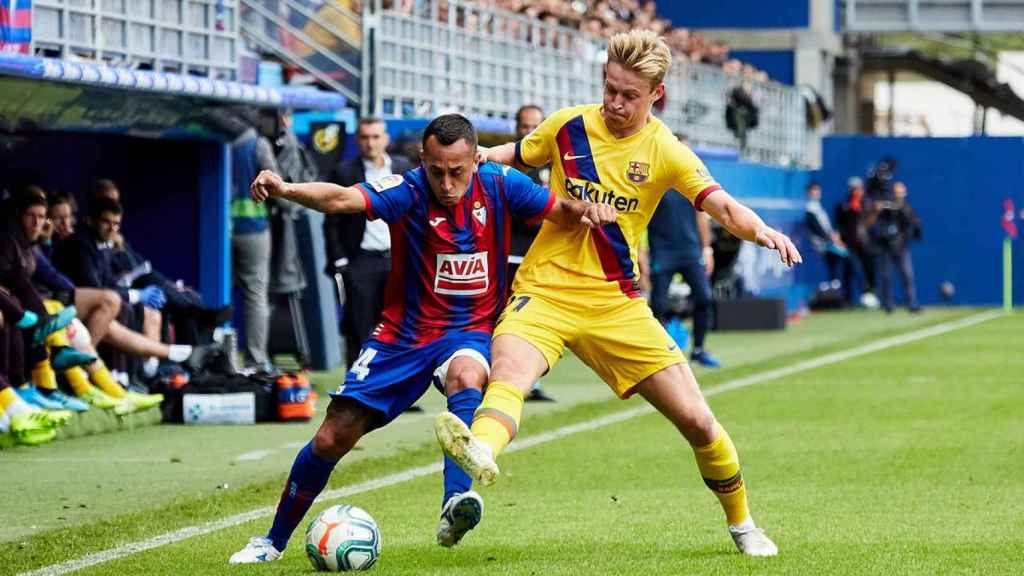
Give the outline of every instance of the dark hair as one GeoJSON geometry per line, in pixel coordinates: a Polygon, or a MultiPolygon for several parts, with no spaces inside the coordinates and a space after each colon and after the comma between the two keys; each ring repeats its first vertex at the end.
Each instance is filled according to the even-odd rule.
{"type": "Polygon", "coordinates": [[[34,185],[30,185],[20,189],[13,199],[13,206],[16,214],[20,215],[25,213],[30,207],[37,206],[41,206],[47,209],[46,193],[39,187],[34,185]]]}
{"type": "Polygon", "coordinates": [[[543,118],[544,114],[543,109],[539,106],[534,104],[525,104],[518,109],[515,114],[515,121],[518,126],[522,114],[528,110],[535,110],[540,113],[543,118]]]}
{"type": "Polygon", "coordinates": [[[819,188],[821,187],[819,183],[815,181],[810,181],[806,186],[805,191],[809,191],[813,188],[819,188]]]}
{"type": "Polygon", "coordinates": [[[52,192],[48,197],[48,203],[50,208],[62,204],[68,204],[72,212],[72,213],[77,212],[77,203],[72,195],[62,192],[56,191],[58,192],[52,192]]]}
{"type": "Polygon", "coordinates": [[[475,130],[471,122],[465,117],[459,114],[446,114],[437,117],[430,122],[424,131],[421,144],[425,150],[426,143],[430,136],[434,136],[442,146],[448,146],[461,139],[466,140],[474,149],[477,144],[477,138],[475,130]]]}
{"type": "Polygon", "coordinates": [[[89,199],[90,203],[94,199],[101,197],[102,194],[110,190],[117,190],[120,192],[116,184],[112,180],[103,178],[105,179],[99,179],[93,182],[89,192],[89,199]]]}
{"type": "Polygon", "coordinates": [[[96,218],[107,212],[119,215],[123,214],[123,210],[121,204],[114,200],[103,197],[91,199],[89,205],[89,217],[96,218]]]}

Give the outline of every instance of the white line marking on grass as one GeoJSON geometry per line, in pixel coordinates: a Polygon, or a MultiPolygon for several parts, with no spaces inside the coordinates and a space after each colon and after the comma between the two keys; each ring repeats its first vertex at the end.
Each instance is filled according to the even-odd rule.
{"type": "MultiPolygon", "coordinates": [[[[853,358],[981,323],[1004,315],[1003,311],[991,311],[881,340],[849,350],[828,354],[786,367],[770,370],[704,389],[704,396],[712,396],[853,358]]],[[[141,552],[246,523],[273,515],[276,507],[266,506],[216,521],[184,528],[146,540],[127,544],[21,574],[18,576],[59,576],[141,552]]],[[[653,412],[654,408],[644,405],[522,439],[509,447],[506,452],[522,450],[585,431],[593,430],[653,412]]],[[[399,484],[442,471],[442,463],[437,463],[404,470],[394,474],[322,493],[317,502],[337,499],[399,484]]]]}
{"type": "Polygon", "coordinates": [[[261,450],[255,450],[241,454],[234,458],[235,461],[257,461],[262,459],[274,452],[277,449],[263,449],[261,450]]]}
{"type": "Polygon", "coordinates": [[[121,464],[125,463],[132,464],[136,463],[147,464],[171,464],[173,460],[169,457],[165,458],[79,458],[72,457],[64,458],[59,457],[49,458],[20,458],[16,457],[8,461],[4,461],[0,462],[0,466],[7,464],[10,465],[18,465],[26,463],[40,463],[44,464],[57,463],[88,463],[111,464],[121,464]]]}

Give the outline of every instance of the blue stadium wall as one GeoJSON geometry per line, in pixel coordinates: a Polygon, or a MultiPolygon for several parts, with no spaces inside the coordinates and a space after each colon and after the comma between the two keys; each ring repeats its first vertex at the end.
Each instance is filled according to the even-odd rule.
{"type": "MultiPolygon", "coordinates": [[[[803,254],[809,250],[804,224],[804,190],[811,177],[808,171],[709,158],[703,158],[710,172],[727,191],[757,211],[767,223],[791,236],[803,254]]],[[[743,279],[747,291],[756,296],[770,298],[785,298],[789,311],[795,311],[804,305],[813,288],[825,275],[819,268],[803,266],[789,269],[782,265],[776,253],[749,245],[739,259],[737,271],[743,279]]]]}
{"type": "Polygon", "coordinates": [[[703,28],[808,28],[810,17],[810,2],[823,0],[720,0],[716,2],[673,1],[667,2],[658,2],[658,13],[669,19],[676,26],[698,29],[703,28]]]}
{"type": "MultiPolygon", "coordinates": [[[[819,175],[823,188],[823,203],[829,212],[844,197],[846,180],[851,176],[865,177],[882,157],[892,157],[899,162],[894,177],[907,183],[910,201],[923,221],[923,240],[913,245],[912,251],[919,295],[924,305],[942,303],[938,288],[942,281],[951,281],[957,289],[952,304],[997,305],[1002,302],[1002,244],[1005,234],[1000,225],[1004,198],[1012,198],[1019,212],[1024,205],[1024,138],[883,138],[867,136],[832,136],[824,140],[823,169],[819,175]]],[[[1024,243],[1019,238],[1014,244],[1014,302],[1024,305],[1024,243]]],[[[899,287],[896,293],[899,299],[903,289],[899,287]]]]}
{"type": "Polygon", "coordinates": [[[794,85],[795,79],[795,56],[793,50],[733,50],[729,53],[732,57],[766,72],[773,81],[788,85],[794,85]]]}
{"type": "Polygon", "coordinates": [[[79,203],[79,227],[83,226],[88,208],[84,201],[87,187],[98,178],[113,179],[120,187],[125,213],[123,234],[140,253],[152,259],[154,266],[170,278],[179,279],[199,288],[208,304],[221,305],[229,301],[230,279],[224,266],[227,260],[227,199],[219,197],[226,192],[228,163],[226,147],[218,143],[206,141],[138,138],[116,135],[40,132],[25,136],[17,167],[18,179],[27,178],[50,190],[60,190],[74,195],[79,203]]]}

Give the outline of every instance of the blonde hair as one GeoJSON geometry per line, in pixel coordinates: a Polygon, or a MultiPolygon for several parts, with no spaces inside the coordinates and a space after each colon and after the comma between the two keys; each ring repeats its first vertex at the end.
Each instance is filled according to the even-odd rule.
{"type": "Polygon", "coordinates": [[[619,33],[612,36],[609,41],[608,50],[608,63],[614,62],[650,81],[652,89],[662,82],[671,65],[672,59],[670,50],[664,38],[650,30],[633,29],[628,32],[619,33]]]}

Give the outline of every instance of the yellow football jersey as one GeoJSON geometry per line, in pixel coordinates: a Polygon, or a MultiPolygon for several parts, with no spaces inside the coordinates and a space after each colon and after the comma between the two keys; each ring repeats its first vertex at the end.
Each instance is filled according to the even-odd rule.
{"type": "Polygon", "coordinates": [[[720,187],[697,156],[677,139],[661,121],[653,117],[642,130],[626,138],[617,138],[608,131],[600,111],[600,103],[562,109],[551,115],[532,132],[516,144],[516,161],[531,168],[551,164],[550,188],[563,197],[610,204],[618,210],[617,222],[595,231],[578,224],[567,226],[546,220],[518,270],[513,287],[515,293],[539,293],[549,298],[596,306],[611,303],[624,295],[632,299],[641,296],[638,279],[637,250],[641,236],[664,193],[672,188],[685,195],[698,209],[706,196],[720,187]]]}

